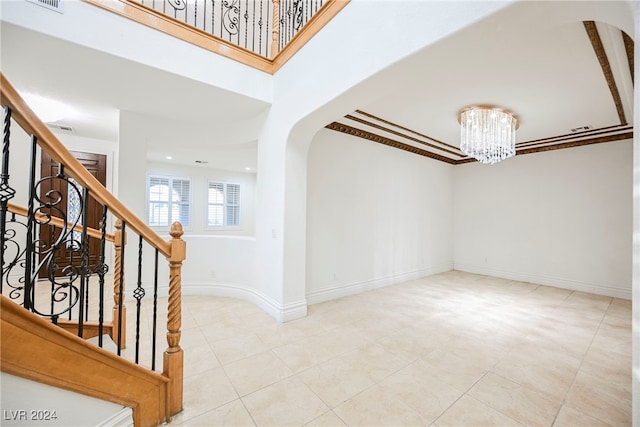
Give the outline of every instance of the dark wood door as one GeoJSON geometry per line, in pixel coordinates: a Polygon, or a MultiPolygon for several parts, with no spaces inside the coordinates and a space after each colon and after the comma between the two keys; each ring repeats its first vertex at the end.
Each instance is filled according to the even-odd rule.
{"type": "MultiPolygon", "coordinates": [[[[77,214],[78,192],[64,179],[54,178],[52,179],[43,179],[40,189],[40,196],[43,201],[52,200],[45,195],[51,194],[57,202],[54,207],[47,209],[41,209],[43,213],[72,221],[77,214]]],[[[78,244],[81,238],[81,232],[67,235],[55,254],[55,262],[57,266],[55,276],[67,276],[71,274],[79,274],[79,268],[81,264],[81,251],[78,244]]],[[[71,151],[74,156],[101,184],[106,185],[106,155],[71,151]]],[[[88,227],[99,229],[102,216],[102,205],[90,196],[87,205],[88,211],[88,227]]],[[[60,165],[43,151],[41,165],[41,179],[45,177],[56,177],[59,173],[60,165]]],[[[93,272],[99,263],[100,247],[100,239],[89,238],[89,266],[93,272]]],[[[53,242],[60,238],[62,230],[48,225],[41,225],[40,230],[40,238],[44,242],[53,242]]],[[[47,267],[46,264],[40,271],[40,277],[46,277],[47,267]]],[[[81,197],[83,190],[80,184],[75,183],[81,197]]],[[[82,215],[77,223],[82,225],[82,215]]]]}

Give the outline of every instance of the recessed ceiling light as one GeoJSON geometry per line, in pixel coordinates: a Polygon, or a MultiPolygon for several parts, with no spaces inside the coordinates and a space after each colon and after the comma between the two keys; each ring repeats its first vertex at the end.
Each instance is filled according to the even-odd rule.
{"type": "Polygon", "coordinates": [[[249,171],[252,169],[249,167],[245,167],[245,170],[249,171]]]}
{"type": "Polygon", "coordinates": [[[171,156],[166,156],[165,158],[168,160],[172,160],[174,158],[171,156]]]}

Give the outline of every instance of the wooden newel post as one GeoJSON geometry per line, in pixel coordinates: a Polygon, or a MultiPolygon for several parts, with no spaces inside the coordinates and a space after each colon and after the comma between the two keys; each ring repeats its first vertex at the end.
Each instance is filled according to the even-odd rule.
{"type": "MultiPolygon", "coordinates": [[[[122,227],[123,221],[117,218],[115,225],[114,242],[115,255],[114,264],[114,281],[113,288],[114,304],[112,312],[112,322],[111,337],[114,343],[118,344],[118,331],[120,327],[118,323],[119,316],[120,294],[120,285],[122,266],[122,242],[126,243],[126,232],[123,241],[122,227]]],[[[121,339],[121,349],[126,348],[126,307],[123,303],[121,318],[122,322],[121,339]]],[[[122,290],[124,293],[124,278],[123,277],[122,290]]]]}
{"type": "Polygon", "coordinates": [[[183,232],[182,225],[178,222],[173,222],[170,233],[172,237],[170,241],[171,249],[171,254],[169,258],[170,275],[167,322],[167,342],[168,346],[164,354],[163,373],[169,380],[168,407],[170,417],[183,410],[183,351],[180,346],[181,330],[181,268],[186,255],[186,242],[181,239],[183,232]]]}
{"type": "Polygon", "coordinates": [[[271,53],[271,59],[275,58],[279,52],[279,30],[280,32],[279,23],[280,25],[279,18],[279,6],[280,0],[272,0],[273,8],[272,34],[271,53]]]}

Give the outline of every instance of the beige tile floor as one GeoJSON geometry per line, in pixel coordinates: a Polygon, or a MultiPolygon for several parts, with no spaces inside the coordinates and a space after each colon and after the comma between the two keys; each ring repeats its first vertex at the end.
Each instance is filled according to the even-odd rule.
{"type": "Polygon", "coordinates": [[[185,352],[184,411],[174,417],[169,425],[202,426],[502,426],[631,426],[631,301],[454,271],[311,306],[306,318],[281,325],[252,304],[226,297],[183,297],[182,346],[185,352]]]}

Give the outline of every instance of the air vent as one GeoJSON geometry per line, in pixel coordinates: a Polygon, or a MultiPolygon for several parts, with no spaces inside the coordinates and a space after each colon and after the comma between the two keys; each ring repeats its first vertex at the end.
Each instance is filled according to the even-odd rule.
{"type": "Polygon", "coordinates": [[[572,133],[581,132],[587,131],[592,129],[593,127],[589,125],[587,125],[583,126],[570,129],[572,133]]]}
{"type": "Polygon", "coordinates": [[[46,8],[60,13],[64,13],[64,5],[63,0],[26,0],[28,1],[46,8]]]}
{"type": "Polygon", "coordinates": [[[65,132],[70,133],[74,133],[74,131],[73,127],[66,125],[50,123],[46,123],[47,126],[51,129],[57,131],[65,132]]]}
{"type": "Polygon", "coordinates": [[[195,163],[202,164],[208,164],[208,161],[202,160],[195,160],[195,163]]]}

